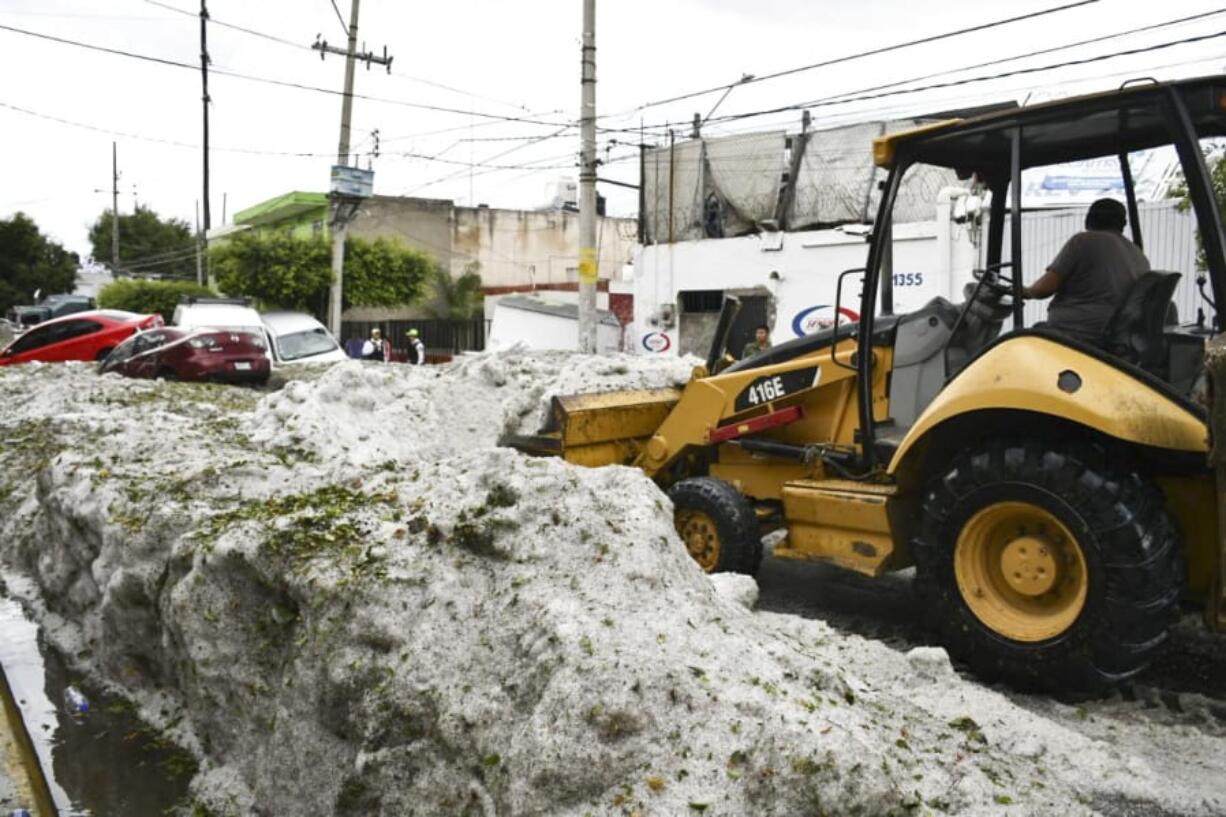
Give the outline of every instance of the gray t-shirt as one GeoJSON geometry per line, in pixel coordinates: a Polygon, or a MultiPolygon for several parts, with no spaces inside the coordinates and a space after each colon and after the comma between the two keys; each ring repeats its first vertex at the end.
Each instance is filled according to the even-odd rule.
{"type": "Polygon", "coordinates": [[[1139,248],[1121,234],[1113,231],[1084,231],[1070,238],[1047,268],[1061,275],[1063,282],[1048,308],[1048,325],[1076,338],[1093,343],[1099,342],[1110,318],[1126,297],[1132,285],[1139,276],[1150,270],[1149,262],[1139,248]]]}

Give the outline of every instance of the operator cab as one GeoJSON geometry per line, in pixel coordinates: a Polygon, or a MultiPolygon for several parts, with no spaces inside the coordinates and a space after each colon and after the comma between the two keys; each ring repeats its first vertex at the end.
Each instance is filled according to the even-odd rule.
{"type": "Polygon", "coordinates": [[[888,416],[873,417],[870,383],[874,355],[858,361],[862,436],[868,458],[887,462],[898,442],[947,383],[988,348],[1020,333],[1041,335],[1131,371],[1185,402],[1203,388],[1204,340],[1220,327],[1215,304],[1226,286],[1226,251],[1216,228],[1196,232],[1196,223],[1219,223],[1205,159],[1215,149],[1212,140],[1226,134],[1226,86],[1217,78],[1165,84],[1150,83],[1090,98],[1076,110],[1054,103],[933,125],[880,139],[874,145],[875,162],[891,171],[883,190],[861,295],[859,324],[832,327],[831,335],[855,333],[859,346],[888,347],[893,353],[888,389],[888,416]],[[1130,241],[1147,253],[1152,271],[1138,278],[1094,341],[1077,340],[1044,325],[1047,301],[1022,301],[1021,288],[1041,276],[1066,240],[1082,229],[1082,212],[1023,207],[1023,191],[1043,186],[1073,163],[1093,159],[1107,192],[1093,191],[1093,198],[1117,196],[1127,204],[1130,241]],[[950,284],[950,294],[907,304],[910,292],[895,285],[907,277],[894,268],[892,223],[905,177],[914,190],[916,173],[930,191],[962,189],[987,205],[957,228],[972,231],[979,257],[968,259],[965,279],[950,284]],[[1163,193],[1152,172],[1165,151],[1167,165],[1181,164],[1183,206],[1151,199],[1181,194],[1178,185],[1163,193]],[[1198,253],[1191,235],[1208,236],[1198,253]],[[1141,203],[1139,188],[1152,202],[1141,203]]]}

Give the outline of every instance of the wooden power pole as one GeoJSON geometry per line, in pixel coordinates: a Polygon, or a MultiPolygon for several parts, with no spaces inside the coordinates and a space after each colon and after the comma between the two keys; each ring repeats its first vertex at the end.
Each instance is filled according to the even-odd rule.
{"type": "MultiPolygon", "coordinates": [[[[203,120],[203,169],[202,178],[203,194],[202,199],[203,227],[198,236],[198,242],[203,242],[207,250],[207,235],[211,227],[211,215],[209,190],[210,186],[209,110],[210,100],[208,88],[208,72],[209,58],[207,48],[207,25],[208,15],[206,0],[201,0],[200,9],[200,28],[203,120]]],[[[209,284],[213,283],[209,274],[209,284]]]]}
{"type": "Polygon", "coordinates": [[[119,252],[119,226],[118,203],[117,145],[113,141],[112,146],[113,173],[112,202],[112,214],[111,267],[113,276],[118,276],[120,259],[119,252]]]}
{"type": "MultiPolygon", "coordinates": [[[[355,61],[360,59],[368,65],[374,63],[385,66],[390,71],[392,57],[388,56],[385,49],[382,57],[369,53],[357,54],[357,38],[360,0],[352,0],[350,20],[347,31],[347,47],[344,51],[328,45],[326,41],[319,40],[311,47],[319,51],[322,60],[327,53],[342,54],[346,57],[346,62],[340,133],[337,158],[337,165],[350,167],[350,141],[355,61]]],[[[339,339],[341,335],[343,292],[343,275],[345,244],[349,216],[343,210],[342,202],[338,199],[334,202],[332,218],[332,261],[333,279],[329,300],[329,330],[339,339]]]]}
{"type": "Polygon", "coordinates": [[[598,263],[596,243],[596,215],[597,204],[596,189],[597,165],[595,131],[596,105],[596,87],[595,0],[584,0],[581,60],[581,135],[580,180],[578,329],[579,351],[593,355],[597,350],[597,297],[598,263]]]}

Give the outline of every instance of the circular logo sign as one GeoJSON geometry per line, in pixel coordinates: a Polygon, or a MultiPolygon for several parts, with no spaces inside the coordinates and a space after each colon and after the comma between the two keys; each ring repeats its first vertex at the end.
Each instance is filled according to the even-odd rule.
{"type": "MultiPolygon", "coordinates": [[[[833,326],[835,322],[833,306],[827,304],[809,307],[797,313],[793,319],[792,327],[794,333],[798,338],[833,326]]],[[[846,307],[839,307],[839,313],[844,321],[859,321],[858,313],[846,307]]]]}
{"type": "Polygon", "coordinates": [[[663,353],[670,349],[672,344],[671,339],[666,333],[656,331],[644,335],[641,342],[644,349],[653,353],[663,353]]]}

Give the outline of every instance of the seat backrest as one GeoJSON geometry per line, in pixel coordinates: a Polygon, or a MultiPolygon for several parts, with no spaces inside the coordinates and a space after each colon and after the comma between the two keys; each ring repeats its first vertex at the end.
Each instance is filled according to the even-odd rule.
{"type": "Polygon", "coordinates": [[[1174,291],[1181,277],[1181,273],[1150,271],[1142,275],[1135,281],[1124,300],[1109,320],[1104,335],[1104,347],[1112,353],[1151,371],[1159,370],[1165,363],[1164,332],[1174,291]]]}

